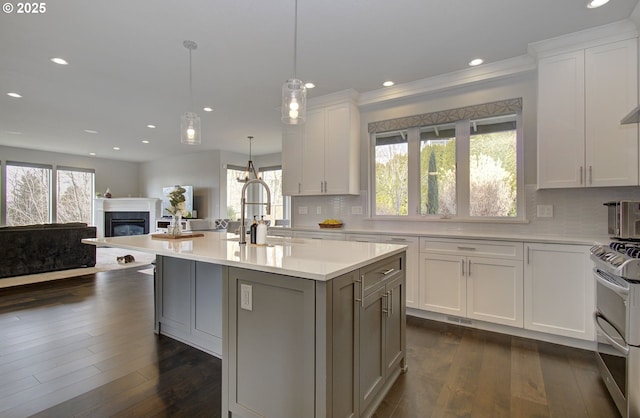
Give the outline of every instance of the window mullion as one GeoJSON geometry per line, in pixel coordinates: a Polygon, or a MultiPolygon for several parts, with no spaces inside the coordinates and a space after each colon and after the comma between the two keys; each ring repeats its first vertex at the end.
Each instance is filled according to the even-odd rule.
{"type": "Polygon", "coordinates": [[[416,216],[420,215],[420,132],[420,128],[411,128],[407,130],[408,152],[408,216],[416,216]]]}
{"type": "Polygon", "coordinates": [[[456,123],[456,153],[457,195],[457,203],[458,211],[457,216],[462,217],[469,217],[470,211],[470,204],[469,200],[470,192],[470,120],[461,120],[456,123]]]}

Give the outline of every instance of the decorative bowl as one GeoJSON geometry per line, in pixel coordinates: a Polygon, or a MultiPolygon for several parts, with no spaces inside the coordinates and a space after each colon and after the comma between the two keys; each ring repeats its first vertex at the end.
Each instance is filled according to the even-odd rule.
{"type": "Polygon", "coordinates": [[[319,223],[319,227],[322,229],[333,229],[342,228],[343,226],[343,224],[342,223],[336,224],[329,224],[319,223]]]}

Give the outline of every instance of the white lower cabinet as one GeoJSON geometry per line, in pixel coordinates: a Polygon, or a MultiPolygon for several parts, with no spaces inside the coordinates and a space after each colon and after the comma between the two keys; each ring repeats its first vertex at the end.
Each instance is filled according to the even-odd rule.
{"type": "Polygon", "coordinates": [[[420,238],[419,309],[517,327],[523,327],[523,243],[514,242],[444,239],[420,238]]]}
{"type": "Polygon", "coordinates": [[[594,329],[592,316],[595,309],[594,282],[591,270],[592,264],[589,259],[589,246],[573,245],[525,243],[526,261],[524,271],[524,299],[525,329],[587,340],[594,340],[594,329]]]}

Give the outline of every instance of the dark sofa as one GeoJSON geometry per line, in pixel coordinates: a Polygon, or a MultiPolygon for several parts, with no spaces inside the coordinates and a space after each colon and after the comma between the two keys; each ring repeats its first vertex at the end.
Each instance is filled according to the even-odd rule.
{"type": "Polygon", "coordinates": [[[96,227],[81,223],[62,223],[60,224],[47,224],[20,226],[8,226],[0,228],[0,278],[39,273],[83,267],[94,267],[96,262],[96,246],[81,243],[82,238],[96,238],[96,227]]]}

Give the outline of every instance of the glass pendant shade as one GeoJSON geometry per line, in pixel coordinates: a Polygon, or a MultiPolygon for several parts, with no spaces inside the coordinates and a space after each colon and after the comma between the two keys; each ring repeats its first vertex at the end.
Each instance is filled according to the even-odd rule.
{"type": "Polygon", "coordinates": [[[282,121],[287,124],[303,124],[306,117],[306,96],[307,94],[305,85],[301,80],[293,78],[286,81],[282,87],[282,121]]]}
{"type": "Polygon", "coordinates": [[[192,145],[196,145],[201,144],[201,132],[200,117],[196,113],[190,112],[186,112],[181,118],[181,143],[186,144],[192,145]]]}

